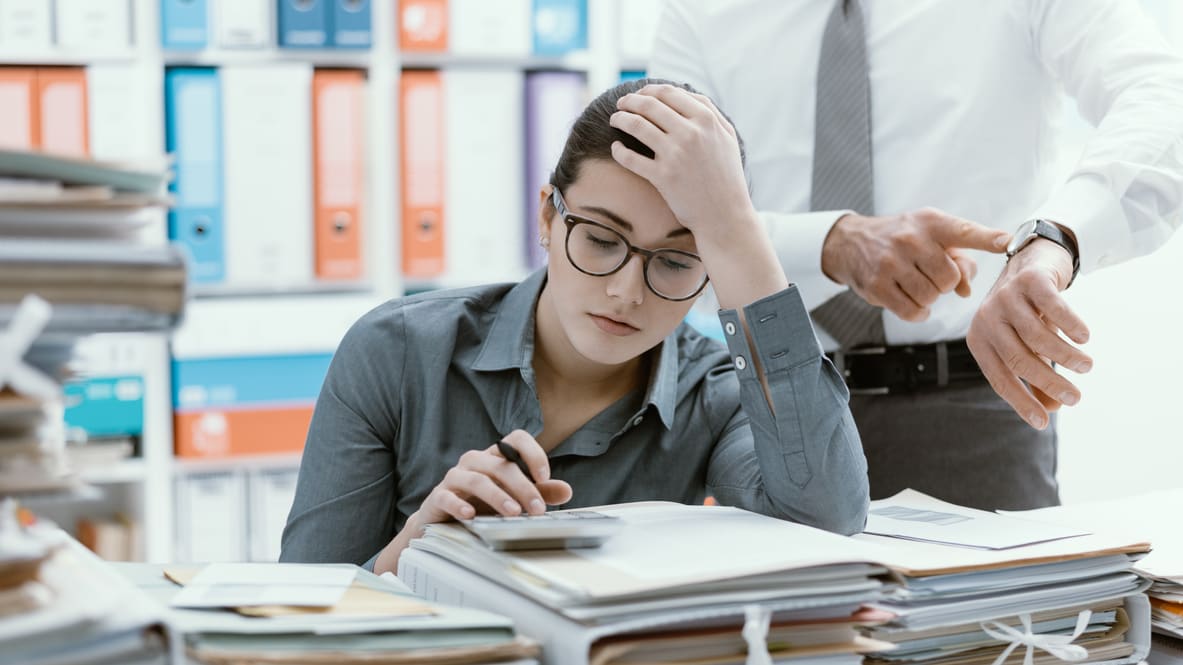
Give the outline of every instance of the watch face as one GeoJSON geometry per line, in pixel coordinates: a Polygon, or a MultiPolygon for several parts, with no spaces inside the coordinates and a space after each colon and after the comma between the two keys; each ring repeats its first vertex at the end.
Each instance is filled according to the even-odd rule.
{"type": "Polygon", "coordinates": [[[1038,220],[1033,219],[1025,222],[1016,230],[1011,239],[1006,251],[1008,257],[1013,256],[1017,251],[1023,247],[1035,230],[1038,220]]]}

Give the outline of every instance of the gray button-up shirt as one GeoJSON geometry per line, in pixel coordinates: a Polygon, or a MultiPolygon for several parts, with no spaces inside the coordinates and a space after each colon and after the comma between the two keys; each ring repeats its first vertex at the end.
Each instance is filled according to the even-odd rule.
{"type": "MultiPolygon", "coordinates": [[[[721,310],[728,350],[683,323],[655,349],[649,384],[599,413],[549,453],[552,477],[569,482],[574,492],[568,508],[641,500],[668,500],[695,504],[712,494],[719,502],[844,533],[862,530],[869,500],[865,458],[848,406],[846,386],[822,352],[795,286],[745,307],[755,348],[750,348],[735,310],[721,310]],[[770,411],[752,357],[759,357],[775,406],[770,411]]],[[[485,448],[515,428],[537,435],[544,429],[532,371],[535,306],[546,277],[542,269],[522,282],[427,293],[389,301],[362,317],[347,334],[333,359],[315,409],[301,463],[296,495],[284,532],[281,561],[348,562],[370,564],[465,451],[485,448]]]]}

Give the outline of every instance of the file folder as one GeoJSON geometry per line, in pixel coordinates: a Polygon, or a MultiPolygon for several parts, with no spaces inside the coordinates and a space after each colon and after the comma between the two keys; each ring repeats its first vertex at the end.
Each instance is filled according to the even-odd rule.
{"type": "Polygon", "coordinates": [[[312,139],[312,68],[305,63],[274,63],[265,65],[227,66],[220,70],[223,94],[225,205],[224,214],[226,281],[235,285],[277,287],[305,286],[313,282],[312,139]]]}
{"type": "Polygon", "coordinates": [[[18,52],[24,54],[31,54],[50,51],[52,44],[52,5],[45,0],[1,0],[0,5],[0,48],[7,52],[18,52]]]}
{"type": "Polygon", "coordinates": [[[176,544],[174,556],[176,562],[241,562],[246,555],[245,489],[242,474],[234,472],[178,474],[175,487],[175,524],[176,544]]]}
{"type": "Polygon", "coordinates": [[[163,151],[163,137],[143,130],[156,122],[153,107],[157,104],[154,87],[137,66],[120,63],[91,64],[87,69],[90,152],[94,159],[148,164],[159,159],[163,151]]]}
{"type": "Polygon", "coordinates": [[[208,25],[209,25],[207,0],[161,0],[160,8],[161,18],[161,37],[162,45],[165,49],[184,50],[202,50],[208,45],[208,25]]]}
{"type": "Polygon", "coordinates": [[[369,48],[372,42],[371,23],[371,0],[332,0],[332,13],[331,22],[332,34],[331,45],[339,48],[369,48]]]}
{"type": "Polygon", "coordinates": [[[425,52],[442,53],[448,51],[448,35],[449,13],[448,0],[400,0],[398,7],[398,32],[399,50],[405,52],[425,52]]]}
{"type": "Polygon", "coordinates": [[[249,514],[248,523],[250,561],[278,561],[281,548],[281,535],[294,499],[297,477],[297,469],[258,470],[248,477],[249,514]]]}
{"type": "Polygon", "coordinates": [[[400,79],[400,162],[402,214],[402,264],[404,277],[420,279],[429,279],[441,276],[445,268],[445,177],[444,98],[442,77],[439,71],[404,71],[400,79]]]}
{"type": "Polygon", "coordinates": [[[449,37],[451,54],[475,56],[522,57],[531,54],[531,0],[449,0],[450,14],[449,37]]]}
{"type": "Polygon", "coordinates": [[[278,0],[277,20],[278,26],[278,42],[281,47],[296,48],[323,48],[329,45],[328,35],[331,13],[330,0],[278,0]]]}
{"type": "Polygon", "coordinates": [[[272,0],[217,0],[214,9],[215,32],[220,47],[233,49],[246,48],[262,48],[272,43],[271,14],[272,0]]]}
{"type": "Polygon", "coordinates": [[[37,90],[37,71],[31,68],[0,67],[0,148],[23,150],[31,150],[38,146],[40,130],[39,96],[37,90]]]}
{"type": "Polygon", "coordinates": [[[572,51],[588,49],[588,16],[586,0],[533,0],[533,16],[532,27],[533,51],[536,56],[560,56],[572,51]]]}
{"type": "Polygon", "coordinates": [[[516,281],[525,277],[525,252],[521,242],[522,228],[525,224],[525,206],[520,193],[525,170],[523,109],[524,103],[524,75],[519,69],[450,69],[443,74],[445,107],[445,184],[447,219],[444,225],[447,286],[470,285],[495,281],[516,281]]]}
{"type": "Polygon", "coordinates": [[[98,51],[115,52],[126,52],[131,46],[131,11],[129,0],[56,0],[55,8],[56,24],[56,40],[59,47],[81,50],[91,53],[98,51]]]}
{"type": "Polygon", "coordinates": [[[222,113],[221,92],[218,71],[212,68],[174,68],[165,71],[166,149],[175,156],[175,177],[169,187],[176,199],[173,209],[169,211],[169,237],[187,248],[191,256],[189,271],[191,282],[199,284],[219,283],[225,279],[223,208],[224,202],[222,179],[222,113]]]}
{"type": "Polygon", "coordinates": [[[538,243],[541,188],[549,183],[550,175],[557,163],[571,127],[584,108],[587,88],[585,75],[579,72],[542,71],[527,73],[525,80],[526,118],[526,178],[524,193],[527,213],[524,221],[523,236],[530,269],[540,267],[546,261],[546,253],[538,243]]]}
{"type": "Polygon", "coordinates": [[[315,271],[318,278],[326,280],[360,280],[364,272],[361,211],[364,187],[365,115],[364,108],[365,76],[363,72],[352,70],[317,70],[313,78],[313,138],[315,229],[315,271]]]}
{"type": "Polygon", "coordinates": [[[40,138],[39,147],[44,151],[67,156],[88,156],[89,150],[87,84],[85,70],[81,68],[63,67],[59,68],[40,68],[37,73],[37,81],[40,115],[40,138]]]}

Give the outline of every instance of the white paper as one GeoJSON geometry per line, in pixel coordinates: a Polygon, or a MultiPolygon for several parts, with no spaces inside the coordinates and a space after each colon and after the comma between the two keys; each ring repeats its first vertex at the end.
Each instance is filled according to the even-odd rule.
{"type": "Polygon", "coordinates": [[[959,506],[941,501],[912,490],[905,490],[890,498],[871,502],[865,533],[905,539],[992,550],[1004,549],[1086,535],[1091,532],[1077,528],[1022,519],[959,506]]]}
{"type": "Polygon", "coordinates": [[[356,575],[355,569],[309,565],[258,563],[224,563],[207,565],[171,602],[172,607],[200,608],[281,605],[312,607],[328,607],[338,603],[356,575]]]}

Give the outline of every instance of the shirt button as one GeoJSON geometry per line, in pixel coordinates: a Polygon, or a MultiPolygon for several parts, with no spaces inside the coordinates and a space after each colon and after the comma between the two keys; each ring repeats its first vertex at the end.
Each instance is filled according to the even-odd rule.
{"type": "Polygon", "coordinates": [[[643,419],[643,417],[642,416],[638,416],[631,422],[634,427],[638,426],[642,423],[643,419]]]}
{"type": "Polygon", "coordinates": [[[742,356],[736,356],[734,363],[736,368],[741,371],[747,368],[747,360],[742,356]]]}
{"type": "Polygon", "coordinates": [[[732,322],[727,322],[725,325],[725,330],[728,335],[734,335],[736,332],[736,325],[732,322]]]}

